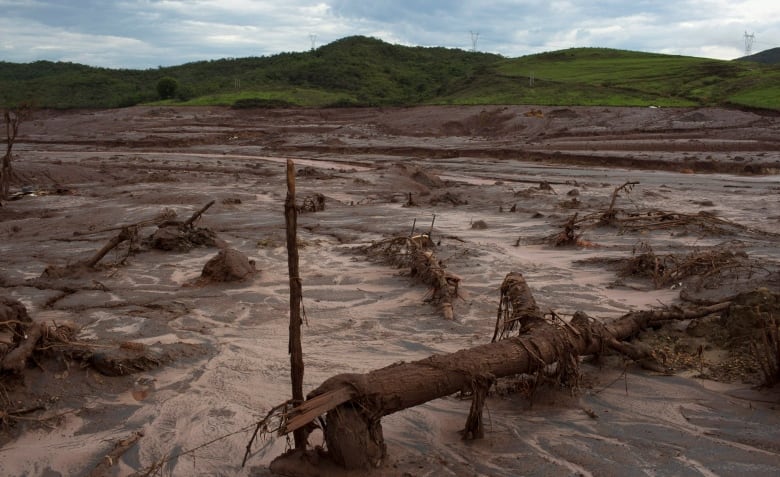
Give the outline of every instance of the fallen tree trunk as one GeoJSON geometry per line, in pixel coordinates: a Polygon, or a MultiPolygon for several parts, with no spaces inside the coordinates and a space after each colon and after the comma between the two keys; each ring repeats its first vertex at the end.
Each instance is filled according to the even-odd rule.
{"type": "MultiPolygon", "coordinates": [[[[415,362],[394,364],[365,374],[342,374],[330,378],[308,395],[308,400],[293,410],[280,432],[286,433],[302,427],[326,412],[328,427],[326,438],[327,446],[337,464],[352,468],[373,466],[385,456],[376,449],[384,449],[380,419],[386,415],[464,390],[473,392],[475,397],[484,399],[484,392],[496,378],[537,372],[557,362],[561,373],[578,364],[578,356],[600,354],[610,347],[639,358],[648,356],[642,349],[620,341],[636,335],[643,329],[658,326],[670,320],[697,318],[725,310],[729,302],[686,310],[676,309],[630,313],[611,323],[604,324],[578,312],[569,323],[554,323],[543,318],[535,304],[526,299],[532,296],[521,274],[510,272],[505,280],[506,294],[518,304],[513,307],[514,322],[520,323],[525,334],[444,355],[435,355],[415,362]],[[357,411],[366,423],[359,429],[349,423],[357,411]],[[367,457],[361,459],[354,457],[361,454],[367,457]],[[342,418],[346,413],[351,419],[342,418]]],[[[470,426],[465,433],[477,437],[481,432],[481,404],[471,407],[470,426]]]]}
{"type": "Polygon", "coordinates": [[[367,248],[368,255],[377,256],[392,264],[400,266],[409,266],[410,274],[425,284],[431,287],[431,302],[439,305],[446,320],[454,320],[453,300],[458,297],[458,289],[461,278],[453,273],[447,271],[442,261],[438,259],[433,250],[434,246],[429,234],[413,235],[406,237],[396,237],[373,244],[367,248]]]}
{"type": "Polygon", "coordinates": [[[443,265],[440,260],[436,257],[433,251],[419,246],[413,246],[411,270],[411,274],[418,277],[422,281],[432,287],[432,302],[439,303],[445,319],[450,320],[454,320],[454,314],[452,300],[457,296],[460,279],[459,277],[445,270],[443,265]]]}

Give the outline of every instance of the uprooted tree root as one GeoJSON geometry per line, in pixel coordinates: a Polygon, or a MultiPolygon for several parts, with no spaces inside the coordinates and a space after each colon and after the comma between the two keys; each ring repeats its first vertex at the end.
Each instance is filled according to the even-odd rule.
{"type": "Polygon", "coordinates": [[[458,295],[460,277],[446,270],[442,261],[437,258],[433,250],[434,245],[429,235],[422,234],[409,237],[395,237],[376,242],[364,249],[367,254],[371,257],[399,267],[408,267],[412,276],[431,287],[431,302],[439,305],[446,319],[454,320],[453,301],[458,295]]]}

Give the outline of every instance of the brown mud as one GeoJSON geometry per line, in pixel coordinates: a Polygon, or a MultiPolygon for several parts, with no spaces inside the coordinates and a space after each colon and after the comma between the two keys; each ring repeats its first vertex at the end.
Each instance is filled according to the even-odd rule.
{"type": "MultiPolygon", "coordinates": [[[[0,374],[0,475],[86,475],[110,462],[106,475],[128,475],[155,466],[162,475],[269,475],[268,464],[286,448],[283,438],[256,445],[245,468],[239,466],[256,420],[289,397],[288,286],[284,214],[286,159],[296,162],[298,197],[311,197],[312,209],[298,216],[303,305],[304,392],[310,391],[335,373],[358,373],[489,342],[493,333],[501,280],[511,270],[523,272],[541,309],[569,318],[578,310],[605,321],[631,311],[695,301],[714,302],[754,289],[780,290],[780,118],[749,111],[710,109],[543,107],[516,106],[240,111],[218,108],[140,108],[68,112],[40,111],[22,125],[15,146],[15,199],[0,206],[0,295],[21,300],[33,321],[75,323],[79,339],[98,349],[129,341],[152,351],[160,363],[133,374],[106,376],[98,367],[50,355],[28,362],[23,374],[0,374]],[[430,231],[437,258],[459,279],[452,321],[444,320],[429,291],[405,270],[368,258],[363,250],[382,240],[410,235],[430,231]],[[191,227],[208,231],[207,240],[181,247],[155,248],[148,240],[165,220],[180,224],[210,201],[215,202],[191,227]],[[138,226],[138,239],[121,242],[93,267],[60,277],[40,278],[46,268],[81,265],[128,225],[138,226]],[[225,247],[238,252],[236,263],[218,265],[218,279],[201,280],[204,266],[225,247]],[[619,193],[613,204],[622,224],[587,219],[612,209],[613,191],[630,181],[638,184],[619,193]],[[557,248],[551,241],[570,221],[573,243],[557,248]],[[693,257],[727,257],[708,269],[693,257]],[[692,274],[672,274],[674,265],[692,274]]],[[[484,439],[464,443],[459,436],[470,404],[449,396],[383,418],[389,458],[377,472],[387,475],[776,475],[780,468],[780,400],[777,389],[755,389],[761,373],[748,348],[736,345],[734,317],[712,317],[648,332],[642,338],[678,375],[658,375],[616,356],[583,368],[585,384],[577,396],[557,389],[538,390],[531,401],[521,393],[488,395],[484,439]]],[[[764,307],[747,302],[744,320],[764,307]]],[[[323,441],[317,430],[310,441],[323,441]]]]}

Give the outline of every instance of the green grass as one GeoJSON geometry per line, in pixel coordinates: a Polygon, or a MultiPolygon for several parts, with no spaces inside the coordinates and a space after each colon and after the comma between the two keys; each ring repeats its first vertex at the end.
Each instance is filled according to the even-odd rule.
{"type": "Polygon", "coordinates": [[[511,104],[636,106],[742,106],[780,110],[780,66],[744,61],[727,61],[599,48],[577,48],[513,58],[454,49],[397,46],[364,37],[348,37],[312,51],[261,57],[196,62],[172,67],[147,70],[114,70],[67,63],[38,62],[27,64],[0,63],[0,106],[11,106],[27,100],[39,107],[63,108],[118,107],[136,104],[176,104],[206,106],[242,104],[273,107],[282,104],[305,107],[440,104],[511,104]],[[175,78],[179,84],[177,99],[160,102],[157,97],[156,82],[164,76],[175,78]]]}
{"type": "Polygon", "coordinates": [[[753,89],[745,89],[729,96],[728,99],[732,104],[757,108],[771,109],[780,110],[780,78],[776,78],[774,85],[766,85],[757,87],[753,89]]]}

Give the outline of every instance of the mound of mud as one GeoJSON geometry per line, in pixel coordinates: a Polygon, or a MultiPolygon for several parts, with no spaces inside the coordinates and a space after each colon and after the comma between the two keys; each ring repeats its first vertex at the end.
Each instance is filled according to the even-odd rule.
{"type": "Polygon", "coordinates": [[[201,278],[205,279],[212,282],[224,282],[241,281],[251,276],[256,273],[255,262],[239,251],[231,248],[226,248],[221,250],[218,254],[207,262],[202,271],[201,278]]]}
{"type": "Polygon", "coordinates": [[[430,199],[430,205],[449,204],[453,206],[467,205],[469,201],[463,198],[458,194],[449,191],[442,194],[438,195],[430,199]]]}
{"type": "Polygon", "coordinates": [[[574,119],[579,118],[579,114],[576,112],[568,108],[564,108],[562,109],[556,109],[551,111],[546,115],[550,118],[569,119],[574,119]]]}
{"type": "Polygon", "coordinates": [[[747,341],[758,338],[765,326],[765,316],[780,317],[780,295],[771,292],[765,288],[760,288],[753,291],[740,294],[736,297],[727,311],[721,316],[720,325],[728,332],[729,344],[743,344],[747,341]]]}
{"type": "Polygon", "coordinates": [[[393,165],[400,175],[408,177],[418,183],[428,188],[440,188],[446,185],[443,180],[431,172],[417,166],[412,166],[401,163],[397,163],[393,165]]]}
{"type": "Polygon", "coordinates": [[[88,357],[88,363],[96,370],[105,376],[121,376],[148,371],[170,363],[179,358],[200,354],[202,350],[199,345],[184,343],[173,343],[161,345],[149,346],[134,342],[123,342],[117,347],[105,349],[91,353],[88,357]]]}

